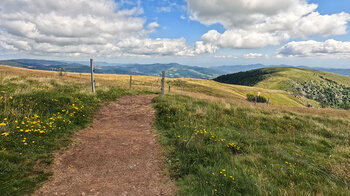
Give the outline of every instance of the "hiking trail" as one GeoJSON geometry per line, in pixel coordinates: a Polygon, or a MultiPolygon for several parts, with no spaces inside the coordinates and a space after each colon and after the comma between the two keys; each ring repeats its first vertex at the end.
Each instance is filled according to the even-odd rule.
{"type": "Polygon", "coordinates": [[[33,195],[151,195],[175,195],[175,185],[165,173],[161,147],[157,142],[157,136],[152,127],[155,116],[151,102],[155,95],[140,95],[123,97],[114,102],[100,108],[95,117],[91,127],[77,132],[73,138],[70,146],[65,150],[57,154],[51,168],[54,175],[33,195]]]}

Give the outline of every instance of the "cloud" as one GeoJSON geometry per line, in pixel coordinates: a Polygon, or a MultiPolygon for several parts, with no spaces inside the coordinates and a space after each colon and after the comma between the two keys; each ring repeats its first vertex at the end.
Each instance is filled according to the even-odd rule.
{"type": "Polygon", "coordinates": [[[187,0],[191,20],[196,20],[206,25],[220,23],[226,28],[226,32],[220,33],[215,30],[210,30],[202,36],[203,45],[215,46],[218,48],[260,48],[270,45],[278,45],[283,42],[293,38],[305,38],[312,35],[325,36],[345,34],[348,21],[350,21],[350,15],[344,12],[330,15],[322,15],[316,11],[317,5],[308,3],[304,0],[268,0],[214,0],[187,0]]]}
{"type": "Polygon", "coordinates": [[[237,59],[238,57],[231,55],[215,55],[214,58],[223,59],[237,59]]]}
{"type": "Polygon", "coordinates": [[[260,57],[263,57],[263,54],[257,53],[247,53],[249,54],[244,54],[243,57],[248,59],[252,59],[260,57]]]}
{"type": "Polygon", "coordinates": [[[350,42],[347,42],[337,41],[333,39],[330,39],[323,42],[318,42],[313,40],[294,42],[296,41],[290,42],[288,43],[279,49],[279,56],[304,57],[314,57],[318,56],[337,57],[345,57],[349,58],[350,56],[350,42]]]}
{"type": "Polygon", "coordinates": [[[118,49],[124,50],[125,51],[129,51],[129,53],[137,55],[157,55],[166,56],[170,55],[181,56],[189,56],[193,55],[193,51],[187,46],[186,41],[184,38],[174,39],[139,39],[136,38],[132,39],[126,39],[122,41],[118,44],[118,49]]]}
{"type": "Polygon", "coordinates": [[[161,12],[168,13],[172,11],[172,9],[169,5],[169,7],[159,7],[157,8],[157,12],[161,12]]]}
{"type": "Polygon", "coordinates": [[[153,22],[148,24],[148,29],[151,30],[151,31],[160,26],[157,22],[153,22]]]}
{"type": "Polygon", "coordinates": [[[173,11],[174,10],[178,9],[182,9],[181,2],[174,1],[170,0],[158,0],[157,3],[163,6],[157,7],[156,6],[156,11],[159,12],[168,13],[173,11]],[[179,3],[181,4],[178,4],[179,3]]]}
{"type": "Polygon", "coordinates": [[[261,48],[268,45],[279,45],[281,41],[285,39],[289,39],[291,37],[286,34],[280,34],[276,35],[276,33],[264,33],[260,32],[243,30],[239,29],[240,30],[227,30],[223,33],[220,33],[215,30],[211,30],[209,31],[201,37],[204,45],[210,45],[210,47],[225,48],[243,48],[248,49],[257,48],[261,48]]]}
{"type": "MultiPolygon", "coordinates": [[[[214,53],[221,48],[261,48],[268,45],[278,45],[293,38],[305,38],[311,35],[329,36],[342,34],[346,33],[346,25],[350,19],[350,15],[346,13],[341,13],[329,15],[322,15],[318,13],[316,4],[310,4],[303,0],[272,0],[268,1],[258,0],[187,0],[188,4],[189,18],[207,25],[218,23],[222,24],[227,30],[221,33],[215,30],[211,30],[201,36],[201,40],[196,42],[193,47],[189,46],[184,38],[172,39],[163,38],[159,39],[149,39],[149,34],[156,31],[160,26],[156,21],[148,23],[143,14],[144,10],[140,6],[140,1],[123,0],[117,2],[113,0],[15,0],[0,0],[0,51],[13,51],[18,54],[31,55],[72,56],[105,56],[109,57],[128,56],[193,56],[204,53],[214,53]]],[[[173,8],[180,5],[166,1],[164,8],[168,7],[173,8]]]]}
{"type": "Polygon", "coordinates": [[[194,51],[188,47],[184,38],[176,39],[152,39],[148,38],[148,34],[154,31],[160,25],[156,22],[146,24],[146,19],[142,16],[143,10],[138,4],[133,5],[124,0],[119,4],[112,0],[31,0],[0,0],[0,47],[23,54],[37,55],[78,56],[131,56],[138,55],[142,56],[147,55],[193,55],[194,51]],[[132,5],[129,9],[121,8],[125,4],[132,5]]]}

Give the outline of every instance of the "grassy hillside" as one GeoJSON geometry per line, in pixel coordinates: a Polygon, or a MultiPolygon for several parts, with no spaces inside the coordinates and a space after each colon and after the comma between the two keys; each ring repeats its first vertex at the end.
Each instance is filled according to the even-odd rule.
{"type": "Polygon", "coordinates": [[[89,84],[81,80],[71,79],[42,72],[32,73],[22,69],[7,69],[7,71],[1,67],[0,72],[0,180],[0,191],[1,195],[21,195],[30,194],[40,186],[51,174],[47,169],[53,158],[53,151],[57,150],[67,145],[75,131],[86,127],[91,120],[94,112],[99,105],[106,102],[117,99],[118,97],[138,93],[142,93],[142,91],[134,92],[128,91],[121,88],[110,86],[106,86],[97,90],[96,94],[90,93],[89,84]]]}
{"type": "Polygon", "coordinates": [[[317,101],[323,106],[332,106],[330,107],[349,109],[350,107],[350,77],[308,69],[296,68],[275,67],[277,68],[270,68],[258,69],[245,72],[241,72],[233,74],[224,75],[214,79],[216,81],[231,84],[235,84],[259,87],[267,89],[285,90],[299,96],[302,96],[317,101]]]}
{"type": "MultiPolygon", "coordinates": [[[[160,135],[160,139],[166,153],[166,160],[172,176],[176,181],[181,195],[259,195],[273,194],[304,195],[310,194],[331,195],[349,195],[349,191],[343,183],[350,183],[349,169],[350,153],[349,149],[350,111],[325,108],[306,108],[305,105],[310,99],[292,96],[281,90],[269,90],[264,88],[225,84],[209,80],[195,79],[174,79],[166,78],[166,86],[171,85],[171,92],[166,91],[167,96],[163,98],[156,98],[153,103],[157,113],[155,125],[160,135]],[[250,103],[246,99],[246,94],[258,94],[271,98],[271,105],[250,103]]],[[[53,158],[52,152],[67,145],[75,131],[88,125],[96,109],[100,104],[116,99],[121,96],[143,93],[159,93],[160,77],[133,76],[133,88],[129,91],[129,75],[95,74],[97,94],[90,93],[90,74],[66,73],[61,77],[57,72],[32,70],[4,66],[0,66],[0,110],[5,111],[0,114],[0,191],[3,195],[18,195],[29,194],[39,187],[51,175],[47,169],[53,158]]]]}
{"type": "MultiPolygon", "coordinates": [[[[235,85],[224,84],[210,80],[186,78],[167,78],[166,83],[166,87],[171,86],[171,93],[185,94],[199,98],[216,99],[224,99],[237,102],[242,102],[242,104],[251,104],[246,101],[246,94],[256,94],[260,91],[263,96],[270,98],[272,106],[282,106],[301,107],[305,107],[308,102],[313,102],[310,100],[296,97],[288,94],[284,91],[278,90],[272,90],[255,87],[250,87],[235,85]]],[[[129,75],[103,74],[95,74],[95,79],[98,86],[102,87],[106,85],[109,86],[111,85],[116,87],[125,88],[129,88],[129,75]]],[[[143,90],[151,90],[151,86],[154,85],[154,91],[159,92],[161,77],[133,75],[133,88],[143,90]]],[[[51,71],[45,71],[31,70],[6,66],[0,66],[0,71],[7,72],[11,74],[18,74],[23,73],[32,75],[38,77],[46,77],[50,76],[58,77],[59,73],[51,71]]],[[[72,73],[66,72],[62,78],[67,80],[71,80],[88,83],[90,82],[90,74],[84,73],[72,73]]],[[[168,77],[168,73],[166,71],[166,77],[168,77]]]]}
{"type": "Polygon", "coordinates": [[[185,96],[176,95],[156,99],[155,107],[157,111],[157,119],[156,126],[162,136],[162,141],[167,153],[167,162],[170,168],[172,176],[177,180],[180,195],[350,195],[350,189],[345,185],[350,183],[350,151],[349,147],[350,129],[350,118],[323,116],[318,116],[316,110],[309,114],[304,114],[281,109],[256,108],[228,102],[200,100],[185,96]]]}

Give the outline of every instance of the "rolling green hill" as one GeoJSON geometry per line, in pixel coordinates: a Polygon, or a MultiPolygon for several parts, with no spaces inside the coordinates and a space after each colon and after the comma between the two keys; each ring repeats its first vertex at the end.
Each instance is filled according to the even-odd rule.
{"type": "Polygon", "coordinates": [[[336,108],[350,109],[350,77],[319,71],[309,69],[285,67],[275,67],[273,68],[267,68],[259,69],[220,76],[213,80],[224,83],[259,87],[267,89],[282,90],[290,92],[298,96],[302,96],[319,102],[323,107],[330,106],[336,108]]]}

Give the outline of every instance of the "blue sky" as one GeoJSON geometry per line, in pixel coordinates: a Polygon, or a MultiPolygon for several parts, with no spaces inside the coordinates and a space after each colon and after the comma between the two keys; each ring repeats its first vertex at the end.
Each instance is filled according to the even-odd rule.
{"type": "Polygon", "coordinates": [[[186,8],[187,4],[183,1],[174,1],[169,5],[168,1],[157,1],[145,0],[147,1],[142,1],[141,5],[143,6],[145,12],[145,16],[149,22],[156,21],[162,26],[156,30],[158,31],[151,34],[150,37],[155,38],[174,38],[185,37],[190,44],[194,44],[196,41],[200,40],[201,36],[210,30],[215,29],[221,32],[224,32],[224,27],[220,24],[215,24],[208,26],[204,25],[197,21],[190,20],[186,8]]]}
{"type": "MultiPolygon", "coordinates": [[[[150,37],[155,38],[174,38],[185,37],[190,44],[194,44],[196,41],[200,40],[201,36],[211,29],[215,29],[220,32],[224,32],[225,28],[219,23],[209,26],[202,24],[198,21],[190,20],[187,10],[182,8],[187,6],[186,2],[181,0],[179,1],[170,1],[171,3],[175,3],[178,6],[169,6],[169,2],[169,1],[159,1],[146,0],[141,3],[145,12],[145,16],[149,22],[156,20],[161,26],[156,32],[151,34],[150,37]],[[171,7],[170,12],[164,12],[158,11],[160,7],[171,7]]],[[[262,59],[258,60],[234,59],[224,60],[222,64],[248,64],[252,63],[279,64],[288,64],[318,66],[343,67],[350,68],[350,59],[338,59],[335,66],[334,63],[334,59],[327,59],[326,62],[322,62],[315,58],[310,58],[306,59],[284,59],[270,60],[262,59]]],[[[350,13],[350,1],[338,0],[313,0],[307,2],[314,3],[318,5],[317,11],[323,14],[334,14],[342,12],[350,13]]],[[[279,47],[277,46],[269,46],[259,49],[224,49],[216,53],[223,55],[240,55],[251,52],[256,53],[264,53],[273,55],[279,47]]],[[[321,36],[315,36],[309,37],[315,40],[320,41],[324,41],[330,38],[343,41],[350,41],[350,34],[348,34],[325,37],[321,36]]],[[[206,66],[210,66],[213,62],[212,58],[208,58],[210,63],[202,65],[206,66]]],[[[196,60],[190,62],[195,64],[196,60]]],[[[186,63],[188,59],[182,61],[186,63]]],[[[298,41],[302,39],[294,39],[298,41]]]]}
{"type": "MultiPolygon", "coordinates": [[[[161,28],[157,28],[157,32],[151,34],[150,37],[155,38],[161,37],[162,38],[174,38],[185,37],[189,43],[193,44],[200,39],[203,34],[212,29],[215,29],[222,33],[225,29],[221,24],[217,24],[208,26],[201,23],[197,21],[190,20],[186,9],[187,3],[182,0],[176,0],[172,1],[168,0],[144,0],[140,2],[144,10],[144,14],[148,22],[157,21],[161,26],[161,28]],[[161,11],[160,10],[165,7],[168,8],[169,12],[161,11]],[[176,4],[176,6],[171,6],[172,4],[176,4]],[[185,19],[180,18],[185,16],[185,19]]],[[[318,11],[322,14],[335,14],[341,12],[345,12],[350,13],[350,1],[342,0],[313,0],[307,2],[318,4],[318,11]]],[[[350,41],[350,34],[345,34],[347,35],[335,36],[334,37],[345,41],[350,41]]],[[[315,39],[324,40],[324,38],[320,37],[315,37],[315,39]]]]}
{"type": "Polygon", "coordinates": [[[350,11],[350,2],[342,0],[287,0],[283,1],[273,0],[144,0],[92,0],[88,2],[73,1],[35,0],[13,2],[9,1],[0,2],[0,9],[4,16],[0,16],[0,59],[17,58],[60,59],[69,60],[84,60],[90,57],[103,61],[125,63],[164,63],[175,62],[184,64],[209,67],[219,65],[240,65],[257,63],[270,64],[282,64],[350,68],[350,35],[349,31],[350,11]],[[88,8],[83,11],[81,7],[88,8]]]}

